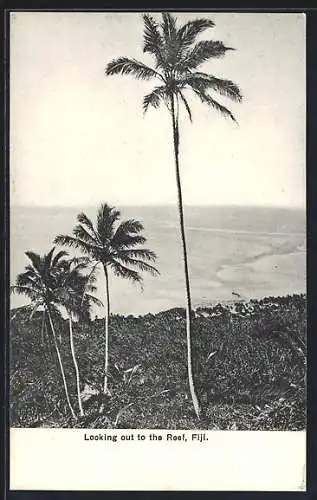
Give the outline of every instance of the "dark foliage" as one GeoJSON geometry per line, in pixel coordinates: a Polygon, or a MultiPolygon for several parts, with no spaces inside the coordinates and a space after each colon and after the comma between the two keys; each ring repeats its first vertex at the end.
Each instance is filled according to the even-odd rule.
{"type": "MultiPolygon", "coordinates": [[[[74,336],[82,383],[95,391],[84,402],[85,415],[75,423],[69,416],[61,384],[57,383],[59,375],[54,349],[48,343],[43,350],[40,337],[41,321],[35,315],[31,321],[24,310],[12,311],[11,332],[11,392],[10,409],[11,425],[17,427],[41,427],[148,428],[268,430],[293,430],[304,429],[306,421],[306,297],[301,294],[287,297],[272,297],[261,300],[235,304],[234,308],[218,304],[214,307],[197,309],[193,319],[194,367],[197,388],[203,409],[203,419],[198,423],[190,401],[187,382],[186,356],[185,313],[183,309],[175,309],[154,315],[148,314],[142,317],[111,315],[110,332],[111,339],[109,386],[112,396],[106,400],[104,414],[99,414],[102,385],[103,351],[103,320],[74,324],[74,336]]],[[[67,324],[59,319],[64,336],[61,349],[72,400],[76,406],[76,391],[67,333],[67,324]]]]}
{"type": "Polygon", "coordinates": [[[234,82],[201,72],[200,68],[205,62],[223,57],[227,52],[235,49],[225,45],[222,41],[208,40],[197,40],[206,29],[214,27],[214,22],[206,18],[192,20],[179,27],[177,18],[168,13],[162,13],[162,23],[157,22],[152,16],[147,14],[143,15],[144,27],[144,37],[143,52],[152,55],[154,67],[150,67],[144,63],[127,57],[118,57],[107,64],[105,71],[106,75],[131,75],[137,79],[146,80],[155,79],[157,84],[150,93],[143,98],[143,109],[145,113],[151,106],[158,108],[163,102],[171,112],[171,101],[175,101],[176,108],[183,104],[192,122],[192,115],[186,92],[190,92],[199,98],[201,102],[213,108],[224,116],[236,121],[232,112],[224,105],[218,102],[218,96],[225,97],[237,102],[242,102],[242,94],[239,88],[234,82]]]}

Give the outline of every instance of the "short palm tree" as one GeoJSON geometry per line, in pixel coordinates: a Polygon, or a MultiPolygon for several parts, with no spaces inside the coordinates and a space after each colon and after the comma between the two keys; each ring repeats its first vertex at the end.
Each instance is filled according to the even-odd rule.
{"type": "Polygon", "coordinates": [[[59,306],[64,307],[67,312],[69,327],[69,336],[71,352],[76,376],[76,382],[77,396],[80,416],[84,416],[80,393],[80,375],[75,350],[73,334],[73,318],[78,318],[82,319],[89,316],[89,312],[93,304],[99,306],[103,305],[92,293],[96,291],[96,287],[94,283],[96,279],[95,274],[90,272],[87,274],[89,262],[84,258],[75,258],[71,259],[65,260],[64,259],[60,276],[58,288],[55,293],[59,306]]]}
{"type": "Polygon", "coordinates": [[[158,274],[158,270],[149,263],[157,260],[154,252],[143,247],[146,239],[141,233],[143,226],[139,221],[131,219],[120,222],[120,211],[104,203],[98,208],[96,226],[84,213],[80,213],[77,217],[78,224],[73,228],[73,235],[60,235],[55,238],[55,243],[78,249],[91,259],[93,265],[92,272],[96,270],[99,266],[103,268],[105,280],[105,342],[103,394],[109,394],[108,383],[109,359],[109,328],[110,308],[109,271],[111,270],[115,276],[128,279],[135,283],[142,283],[141,271],[145,271],[154,275],[158,274]]]}
{"type": "Polygon", "coordinates": [[[12,292],[26,296],[31,302],[31,315],[41,308],[43,312],[43,316],[42,329],[45,322],[48,321],[48,331],[50,330],[55,348],[62,378],[67,402],[73,418],[77,418],[70,400],[68,388],[61,356],[52,317],[59,313],[58,308],[58,301],[56,295],[56,291],[59,286],[59,282],[63,265],[64,258],[67,254],[63,251],[58,251],[54,256],[55,246],[50,251],[50,252],[42,257],[34,252],[29,251],[25,253],[31,262],[26,266],[24,272],[19,274],[16,279],[16,284],[11,287],[12,292]]]}
{"type": "Polygon", "coordinates": [[[199,98],[201,102],[210,106],[225,116],[235,120],[231,111],[217,100],[215,93],[239,102],[242,98],[239,88],[232,81],[219,78],[209,74],[199,71],[199,67],[208,60],[224,56],[231,48],[226,46],[220,41],[205,40],[197,42],[197,37],[205,30],[214,26],[214,22],[209,19],[197,19],[189,22],[178,28],[176,18],[167,12],[162,14],[162,21],[159,25],[154,18],[146,13],[143,17],[144,23],[144,37],[143,52],[154,56],[154,64],[153,68],[139,61],[125,57],[120,57],[110,62],[106,68],[106,75],[130,75],[142,80],[156,79],[158,83],[150,93],[144,97],[143,104],[144,113],[151,106],[158,108],[161,103],[165,104],[171,116],[178,197],[178,204],[183,255],[187,302],[186,311],[187,350],[189,386],[194,408],[198,419],[200,415],[200,408],[195,389],[192,370],[191,300],[189,275],[184,223],[182,194],[179,167],[179,115],[180,105],[183,104],[192,122],[192,114],[185,93],[189,89],[199,98]]]}

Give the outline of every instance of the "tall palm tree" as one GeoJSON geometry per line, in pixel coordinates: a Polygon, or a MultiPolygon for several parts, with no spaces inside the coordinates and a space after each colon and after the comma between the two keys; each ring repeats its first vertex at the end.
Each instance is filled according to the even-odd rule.
{"type": "Polygon", "coordinates": [[[221,41],[204,40],[197,42],[197,37],[205,30],[214,26],[214,22],[209,19],[195,19],[178,28],[176,18],[167,12],[162,14],[162,22],[158,24],[152,16],[147,14],[143,15],[144,25],[144,37],[143,52],[154,56],[154,64],[153,68],[139,61],[125,57],[120,57],[110,62],[106,68],[106,75],[130,75],[142,80],[156,79],[158,83],[150,93],[144,97],[143,104],[144,113],[151,106],[158,108],[161,103],[165,104],[171,116],[172,126],[179,214],[187,301],[186,308],[187,353],[189,386],[194,408],[198,419],[200,415],[200,408],[194,385],[192,366],[192,343],[191,296],[184,222],[182,194],[179,165],[179,117],[180,105],[184,105],[191,122],[192,114],[184,91],[190,90],[205,104],[235,121],[233,114],[229,109],[218,101],[214,94],[218,94],[239,102],[242,98],[239,88],[232,81],[219,78],[197,70],[201,65],[212,58],[221,58],[228,51],[233,49],[224,45],[221,41]]]}
{"type": "Polygon", "coordinates": [[[102,303],[94,296],[90,294],[98,289],[94,284],[96,279],[95,274],[91,272],[87,275],[88,263],[87,259],[83,258],[74,258],[63,261],[63,267],[59,283],[59,287],[56,294],[59,305],[64,307],[67,312],[69,327],[69,336],[71,353],[75,370],[76,380],[77,397],[80,414],[80,416],[84,416],[80,393],[80,375],[75,350],[73,335],[73,318],[83,318],[89,316],[89,310],[93,304],[100,306],[102,303]]]}
{"type": "Polygon", "coordinates": [[[50,329],[57,356],[68,406],[72,415],[76,420],[76,415],[71,403],[64,369],[52,317],[54,315],[59,314],[57,306],[56,290],[59,286],[59,282],[64,258],[67,254],[63,251],[58,251],[54,257],[55,246],[49,252],[42,257],[34,252],[29,251],[25,253],[31,262],[26,266],[24,272],[19,274],[16,279],[16,284],[11,287],[12,292],[26,296],[31,302],[31,315],[35,313],[40,307],[43,312],[44,323],[47,320],[48,332],[50,329]]]}
{"type": "Polygon", "coordinates": [[[80,213],[77,217],[78,224],[73,228],[73,235],[60,235],[55,238],[55,243],[79,249],[84,254],[90,257],[93,264],[92,273],[99,267],[103,269],[105,281],[105,341],[103,394],[109,395],[108,383],[109,359],[109,329],[110,307],[109,272],[111,270],[115,276],[128,279],[135,283],[142,283],[141,271],[145,271],[154,275],[158,274],[157,269],[148,263],[157,260],[154,252],[143,247],[146,239],[141,233],[143,226],[139,221],[131,219],[120,222],[120,211],[104,203],[99,207],[95,226],[85,213],[80,213]]]}

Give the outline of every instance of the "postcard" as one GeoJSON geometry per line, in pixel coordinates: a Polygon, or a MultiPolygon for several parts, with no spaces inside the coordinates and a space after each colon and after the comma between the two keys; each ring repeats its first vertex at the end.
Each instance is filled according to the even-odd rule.
{"type": "Polygon", "coordinates": [[[306,187],[306,54],[305,15],[301,13],[192,12],[58,11],[10,11],[10,390],[10,489],[15,490],[77,490],[306,491],[306,187]]]}

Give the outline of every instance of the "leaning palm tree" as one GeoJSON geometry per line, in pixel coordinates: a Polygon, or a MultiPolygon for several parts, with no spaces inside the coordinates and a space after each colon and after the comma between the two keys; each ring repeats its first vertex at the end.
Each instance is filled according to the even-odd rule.
{"type": "Polygon", "coordinates": [[[135,283],[142,283],[141,271],[145,271],[154,275],[158,274],[158,270],[149,263],[157,260],[154,252],[143,247],[146,239],[141,233],[143,226],[140,222],[133,219],[125,220],[119,223],[121,212],[105,203],[98,208],[96,226],[84,213],[80,213],[77,217],[78,224],[73,228],[73,235],[60,235],[55,238],[55,243],[78,249],[91,259],[93,265],[92,272],[96,271],[98,267],[102,267],[105,280],[105,341],[103,394],[109,395],[108,381],[109,363],[109,329],[110,307],[109,272],[111,270],[115,276],[128,279],[135,283]]]}
{"type": "Polygon", "coordinates": [[[200,408],[195,389],[192,368],[191,302],[190,285],[184,223],[182,194],[179,165],[179,119],[180,105],[183,104],[192,122],[192,113],[185,92],[191,90],[201,101],[227,117],[235,121],[233,114],[227,107],[220,103],[214,93],[239,102],[242,98],[239,88],[232,81],[219,78],[209,74],[199,71],[199,67],[208,60],[224,56],[226,52],[233,49],[224,45],[221,41],[206,40],[197,42],[197,37],[205,30],[214,26],[214,22],[209,19],[197,19],[189,22],[178,28],[176,19],[168,13],[162,13],[162,21],[159,25],[152,16],[147,14],[143,15],[144,25],[144,37],[143,52],[154,56],[154,64],[153,68],[139,61],[125,57],[120,57],[110,62],[106,68],[106,75],[131,75],[139,79],[146,80],[155,79],[159,82],[150,93],[144,97],[143,104],[144,113],[151,106],[158,108],[161,103],[165,104],[171,116],[172,126],[179,214],[187,300],[186,310],[187,352],[189,386],[194,408],[198,419],[200,415],[200,408]]]}
{"type": "Polygon", "coordinates": [[[45,322],[47,321],[48,331],[50,330],[57,356],[63,383],[67,402],[72,415],[76,420],[76,415],[71,403],[63,365],[52,317],[59,314],[57,304],[56,291],[58,287],[64,258],[67,254],[63,251],[58,251],[54,257],[55,246],[50,251],[50,252],[42,257],[34,252],[29,251],[25,253],[32,263],[26,266],[24,272],[19,274],[16,279],[16,284],[11,287],[11,292],[23,295],[31,301],[31,317],[41,307],[44,320],[42,324],[42,329],[45,322]]]}
{"type": "Polygon", "coordinates": [[[78,318],[82,319],[89,316],[89,312],[92,305],[102,306],[102,302],[90,294],[96,291],[97,287],[94,284],[96,277],[91,271],[87,274],[89,262],[84,258],[75,258],[64,260],[62,270],[59,281],[59,286],[56,291],[56,295],[59,306],[64,307],[67,313],[69,326],[69,338],[72,357],[75,371],[76,381],[77,397],[80,416],[84,415],[80,392],[80,376],[78,364],[76,356],[73,334],[73,318],[78,318]]]}

